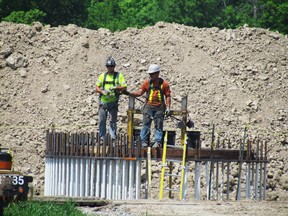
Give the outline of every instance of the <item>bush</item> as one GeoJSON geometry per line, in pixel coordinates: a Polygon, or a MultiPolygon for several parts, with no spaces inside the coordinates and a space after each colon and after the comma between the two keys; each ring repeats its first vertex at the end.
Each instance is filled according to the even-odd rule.
{"type": "Polygon", "coordinates": [[[4,21],[17,23],[21,23],[30,25],[34,22],[38,21],[43,23],[44,18],[46,17],[46,13],[43,12],[37,9],[34,9],[26,12],[24,11],[15,11],[13,12],[8,16],[2,19],[4,21]]]}

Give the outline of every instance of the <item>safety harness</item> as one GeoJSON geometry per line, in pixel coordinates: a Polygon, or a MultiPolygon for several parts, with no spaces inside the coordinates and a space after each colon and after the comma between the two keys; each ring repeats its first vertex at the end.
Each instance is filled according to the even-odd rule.
{"type": "Polygon", "coordinates": [[[154,86],[152,80],[150,80],[149,85],[149,87],[147,93],[147,97],[146,95],[147,102],[152,102],[152,100],[153,94],[155,90],[158,90],[158,97],[159,101],[164,102],[163,91],[162,92],[163,84],[163,79],[161,78],[159,78],[159,84],[158,86],[154,86]]]}
{"type": "MultiPolygon", "coordinates": [[[[118,78],[119,74],[118,72],[114,72],[113,81],[106,81],[106,80],[108,73],[107,71],[104,75],[104,79],[102,85],[102,90],[105,90],[105,85],[108,84],[113,84],[113,86],[116,86],[116,81],[118,78]]],[[[115,94],[117,98],[118,101],[119,94],[115,94]]],[[[100,99],[102,95],[101,93],[100,97],[100,99]]]]}

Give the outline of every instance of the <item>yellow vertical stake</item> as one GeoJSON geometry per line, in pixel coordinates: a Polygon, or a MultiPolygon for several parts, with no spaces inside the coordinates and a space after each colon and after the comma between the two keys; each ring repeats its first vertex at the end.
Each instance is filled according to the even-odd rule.
{"type": "Polygon", "coordinates": [[[166,159],[167,144],[168,136],[168,131],[166,131],[164,138],[163,151],[162,158],[162,162],[161,167],[162,165],[161,171],[160,188],[159,195],[159,199],[162,200],[163,196],[164,183],[165,171],[165,167],[167,166],[166,159]]]}

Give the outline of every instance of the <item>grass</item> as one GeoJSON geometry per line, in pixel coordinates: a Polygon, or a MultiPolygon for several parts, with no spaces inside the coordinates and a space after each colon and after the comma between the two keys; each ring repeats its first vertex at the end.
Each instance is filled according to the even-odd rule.
{"type": "Polygon", "coordinates": [[[32,201],[24,201],[22,202],[12,203],[7,207],[4,210],[4,216],[87,216],[78,209],[77,208],[75,203],[71,201],[68,201],[63,204],[56,203],[54,202],[32,201]]]}

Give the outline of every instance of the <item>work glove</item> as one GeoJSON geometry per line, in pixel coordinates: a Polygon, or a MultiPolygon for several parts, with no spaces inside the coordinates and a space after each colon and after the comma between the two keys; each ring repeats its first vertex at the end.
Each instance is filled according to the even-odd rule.
{"type": "Polygon", "coordinates": [[[102,95],[109,96],[111,92],[109,90],[107,91],[108,90],[103,90],[102,93],[102,95]]]}
{"type": "Polygon", "coordinates": [[[112,91],[116,90],[116,86],[112,86],[108,89],[111,91],[112,91]]]}
{"type": "Polygon", "coordinates": [[[165,116],[170,116],[170,109],[168,108],[166,108],[165,113],[164,112],[165,116]]]}

